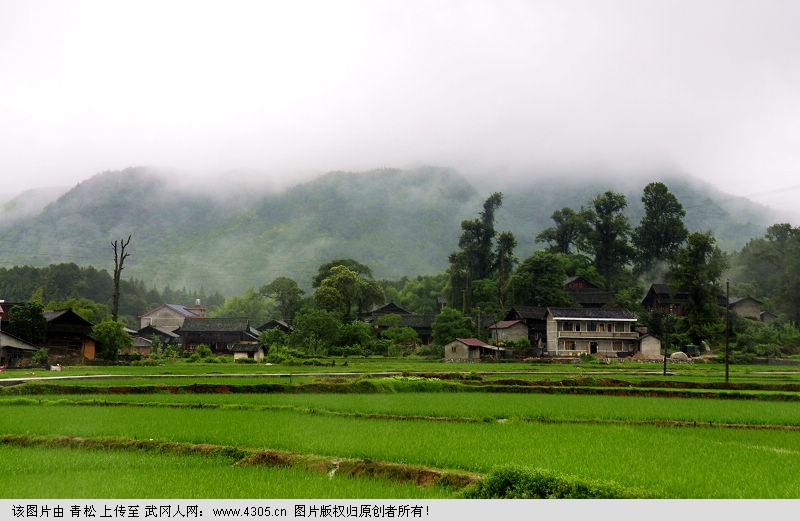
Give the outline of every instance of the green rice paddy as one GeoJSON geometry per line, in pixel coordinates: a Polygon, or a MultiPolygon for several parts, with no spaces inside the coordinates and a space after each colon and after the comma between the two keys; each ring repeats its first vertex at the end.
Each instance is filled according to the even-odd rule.
{"type": "MultiPolygon", "coordinates": [[[[218,384],[218,392],[193,393],[173,390],[146,394],[107,394],[98,380],[98,394],[36,394],[1,392],[0,434],[25,437],[56,436],[210,444],[252,450],[269,450],[331,459],[345,458],[485,475],[499,466],[511,464],[530,470],[538,469],[580,480],[614,483],[627,490],[644,490],[647,497],[682,498],[800,498],[800,405],[797,391],[747,390],[761,399],[721,399],[711,394],[703,397],[610,396],[529,393],[485,392],[464,379],[464,389],[415,377],[397,377],[389,392],[363,393],[278,392],[238,394],[225,387],[243,383],[239,376],[232,385],[223,377],[199,377],[194,381],[218,384]]],[[[34,447],[3,446],[0,470],[2,490],[20,490],[20,480],[30,480],[31,497],[262,497],[293,498],[458,497],[458,490],[375,478],[336,476],[301,468],[242,467],[218,455],[157,454],[145,451],[64,448],[40,443],[34,447]],[[128,468],[132,480],[120,480],[119,489],[102,486],[128,468]],[[286,482],[285,488],[254,488],[264,482],[286,482]],[[205,488],[186,489],[199,480],[205,488]],[[83,476],[91,468],[94,478],[83,476]]],[[[773,379],[760,374],[755,379],[768,385],[797,383],[796,375],[775,374],[773,379]]],[[[630,389],[646,388],[663,375],[630,377],[630,389]]],[[[667,381],[714,381],[712,373],[697,373],[667,381]]],[[[153,385],[146,375],[123,385],[153,385]]],[[[315,381],[310,375],[294,385],[315,381]]],[[[720,385],[713,393],[730,392],[720,385]]],[[[590,392],[593,379],[583,383],[590,392]]],[[[484,383],[494,377],[479,377],[484,383]]]]}

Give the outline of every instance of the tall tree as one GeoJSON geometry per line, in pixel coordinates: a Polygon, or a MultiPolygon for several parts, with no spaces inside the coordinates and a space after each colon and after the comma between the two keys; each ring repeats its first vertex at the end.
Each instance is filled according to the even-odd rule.
{"type": "Polygon", "coordinates": [[[322,280],[314,295],[314,300],[319,308],[339,312],[342,318],[352,318],[354,305],[358,312],[365,312],[369,306],[383,302],[383,293],[377,282],[362,277],[356,272],[345,266],[340,265],[331,267],[329,276],[322,280]]]}
{"type": "Polygon", "coordinates": [[[445,307],[434,319],[432,326],[432,334],[433,342],[439,345],[445,345],[457,338],[472,337],[475,326],[471,319],[467,317],[456,309],[451,307],[445,307]]]}
{"type": "Polygon", "coordinates": [[[556,253],[570,254],[573,248],[577,247],[580,237],[585,234],[587,225],[584,212],[576,212],[572,209],[568,207],[554,211],[550,218],[555,222],[555,226],[545,229],[536,236],[536,241],[550,244],[547,250],[556,253]]]}
{"type": "Polygon", "coordinates": [[[511,278],[508,289],[511,302],[515,305],[542,306],[570,306],[575,304],[564,289],[564,282],[567,277],[565,269],[564,255],[543,251],[537,251],[521,263],[511,278]]]}
{"type": "Polygon", "coordinates": [[[47,333],[47,323],[43,313],[43,307],[40,301],[33,299],[26,304],[18,305],[13,306],[7,313],[8,327],[7,332],[33,344],[40,345],[45,344],[47,333]]]}
{"type": "Polygon", "coordinates": [[[360,277],[364,277],[370,279],[373,277],[372,272],[370,267],[355,260],[348,258],[338,259],[320,265],[317,273],[312,280],[312,288],[317,288],[322,285],[322,281],[332,275],[333,268],[340,266],[346,267],[357,274],[360,277]]]}
{"type": "Polygon", "coordinates": [[[112,320],[117,321],[119,313],[120,287],[121,272],[124,268],[124,261],[131,255],[125,251],[131,240],[131,234],[126,240],[116,240],[111,243],[114,251],[114,274],[113,276],[114,286],[112,302],[112,320]]]}
{"type": "Polygon", "coordinates": [[[633,251],[628,240],[630,229],[627,217],[622,213],[627,206],[627,200],[623,194],[608,191],[594,198],[590,209],[585,212],[588,225],[582,240],[582,248],[593,256],[593,261],[600,275],[604,277],[607,289],[614,290],[621,279],[632,256],[633,251]]]}
{"type": "Polygon", "coordinates": [[[800,324],[800,227],[793,227],[787,223],[779,223],[769,227],[764,237],[752,239],[734,258],[740,273],[738,282],[745,281],[751,286],[753,292],[752,296],[772,300],[777,308],[774,309],[793,321],[800,324]]]}
{"type": "Polygon", "coordinates": [[[496,247],[495,260],[496,261],[495,270],[497,280],[498,298],[498,306],[501,311],[505,310],[506,292],[506,287],[514,268],[517,259],[514,254],[514,250],[517,245],[516,237],[510,232],[502,232],[498,238],[496,247]]]}
{"type": "Polygon", "coordinates": [[[632,242],[635,249],[635,260],[638,272],[643,273],[651,270],[659,261],[663,262],[671,260],[676,251],[689,235],[683,221],[686,213],[678,199],[672,194],[664,183],[658,182],[651,182],[644,188],[642,198],[645,213],[639,225],[634,230],[632,234],[632,242]]]}
{"type": "Polygon", "coordinates": [[[124,349],[133,345],[133,337],[125,331],[125,327],[122,323],[111,320],[106,320],[95,325],[92,330],[92,338],[97,342],[98,354],[101,358],[108,360],[115,360],[120,352],[124,349]]]}
{"type": "Polygon", "coordinates": [[[270,283],[262,286],[260,292],[275,301],[282,319],[287,320],[291,320],[299,308],[304,292],[293,279],[282,276],[275,279],[270,283]]]}
{"type": "Polygon", "coordinates": [[[267,301],[261,292],[252,287],[246,290],[244,294],[227,298],[222,305],[210,312],[209,316],[221,318],[225,317],[232,318],[249,318],[253,326],[257,326],[267,321],[272,313],[272,303],[267,301]]]}
{"type": "Polygon", "coordinates": [[[686,311],[689,327],[688,333],[693,344],[699,345],[706,335],[707,326],[720,320],[720,311],[718,303],[718,295],[720,295],[719,280],[727,265],[724,255],[715,243],[715,238],[709,233],[694,232],[689,235],[685,245],[677,249],[673,258],[668,276],[669,283],[678,291],[687,293],[686,311]]]}
{"type": "Polygon", "coordinates": [[[487,278],[491,275],[495,264],[494,240],[496,236],[495,224],[495,213],[502,203],[503,193],[495,192],[488,197],[478,218],[471,220],[466,220],[461,222],[462,232],[458,242],[459,250],[453,253],[449,257],[451,277],[451,285],[455,293],[461,291],[464,312],[470,311],[472,304],[472,283],[476,280],[487,278]]]}

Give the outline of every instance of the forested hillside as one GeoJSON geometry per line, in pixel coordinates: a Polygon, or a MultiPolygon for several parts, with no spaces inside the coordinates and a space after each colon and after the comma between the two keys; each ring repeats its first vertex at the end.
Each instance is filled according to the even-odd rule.
{"type": "MultiPolygon", "coordinates": [[[[354,258],[370,266],[377,279],[440,273],[448,267],[448,256],[457,246],[461,221],[475,214],[486,195],[455,170],[424,168],[404,171],[386,169],[360,173],[334,172],[279,193],[239,183],[234,176],[227,183],[229,192],[208,191],[169,181],[178,174],[141,168],[99,174],[75,187],[38,213],[0,230],[0,266],[41,266],[64,262],[110,270],[114,266],[111,241],[133,235],[124,276],[135,278],[154,288],[170,286],[234,294],[285,275],[307,288],[318,266],[334,258],[354,258]]],[[[518,240],[517,257],[524,258],[543,245],[534,243],[535,235],[552,224],[550,215],[562,207],[579,208],[607,189],[622,192],[628,197],[627,215],[635,226],[642,213],[640,185],[598,177],[583,183],[548,180],[530,176],[512,183],[496,180],[506,197],[497,217],[499,229],[512,231],[518,240]]],[[[691,230],[712,231],[723,249],[741,248],[750,238],[761,235],[772,220],[767,210],[742,200],[736,201],[710,188],[679,177],[665,180],[686,209],[686,226],[691,230]]]]}

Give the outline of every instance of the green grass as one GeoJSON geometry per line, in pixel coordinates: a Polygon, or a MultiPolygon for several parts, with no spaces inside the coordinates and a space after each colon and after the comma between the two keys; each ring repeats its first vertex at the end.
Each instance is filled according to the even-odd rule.
{"type": "Polygon", "coordinates": [[[316,473],[287,468],[236,466],[227,458],[189,455],[179,456],[136,452],[59,448],[40,448],[3,446],[0,461],[0,497],[17,499],[34,498],[230,498],[448,498],[451,492],[439,487],[423,487],[377,479],[348,477],[316,473]]]}
{"type": "Polygon", "coordinates": [[[26,434],[59,434],[156,439],[274,449],[330,456],[379,459],[401,463],[484,472],[499,464],[512,463],[529,468],[541,468],[587,479],[613,481],[627,487],[642,487],[659,496],[680,498],[796,498],[800,489],[800,436],[795,432],[732,429],[576,424],[544,424],[512,421],[505,423],[448,423],[420,421],[371,420],[302,414],[290,411],[262,411],[219,409],[83,408],[67,406],[40,407],[19,405],[0,420],[0,432],[26,434]]]}

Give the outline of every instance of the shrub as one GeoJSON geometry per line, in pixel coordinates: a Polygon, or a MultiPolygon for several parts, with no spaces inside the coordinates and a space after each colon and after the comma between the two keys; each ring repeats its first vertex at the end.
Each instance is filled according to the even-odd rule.
{"type": "Polygon", "coordinates": [[[561,476],[542,469],[531,470],[512,465],[505,465],[494,469],[484,478],[467,487],[462,493],[462,497],[470,499],[603,499],[618,498],[635,498],[646,497],[642,491],[624,488],[616,483],[591,480],[582,480],[572,477],[561,476]]]}
{"type": "Polygon", "coordinates": [[[196,347],[195,352],[195,353],[199,355],[200,358],[205,358],[209,357],[213,355],[212,351],[209,346],[204,344],[201,344],[196,347]]]}
{"type": "Polygon", "coordinates": [[[160,363],[160,361],[156,359],[142,359],[138,360],[135,360],[130,362],[131,367],[132,366],[158,366],[160,363]]]}
{"type": "Polygon", "coordinates": [[[416,350],[416,354],[423,357],[435,359],[440,359],[444,358],[444,347],[440,345],[434,344],[420,345],[416,350]]]}
{"type": "Polygon", "coordinates": [[[48,349],[44,348],[39,348],[32,356],[32,365],[42,367],[48,367],[49,363],[49,353],[48,349]]]}

